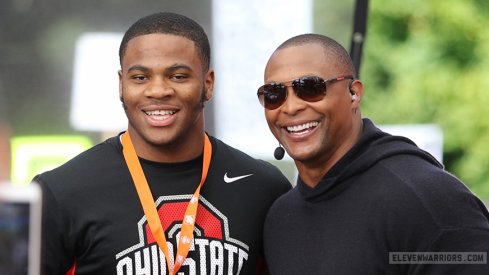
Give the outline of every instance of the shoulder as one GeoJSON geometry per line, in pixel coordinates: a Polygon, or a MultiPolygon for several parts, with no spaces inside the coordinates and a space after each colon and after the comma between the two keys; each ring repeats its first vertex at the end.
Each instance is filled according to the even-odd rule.
{"type": "Polygon", "coordinates": [[[390,177],[401,191],[409,190],[422,201],[438,199],[438,197],[453,198],[453,196],[474,196],[463,182],[453,175],[442,168],[438,167],[412,155],[400,155],[379,162],[381,169],[385,170],[385,174],[390,174],[390,177]]]}
{"type": "Polygon", "coordinates": [[[295,212],[299,211],[300,212],[303,206],[305,201],[301,196],[296,185],[294,188],[278,197],[274,202],[270,208],[267,217],[267,219],[273,223],[279,222],[291,215],[295,215],[295,212]]]}
{"type": "Polygon", "coordinates": [[[378,163],[380,169],[373,168],[374,173],[373,177],[377,179],[377,188],[373,189],[371,194],[381,202],[391,205],[393,209],[397,209],[397,213],[405,212],[416,218],[423,213],[430,217],[436,226],[440,228],[449,227],[462,227],[471,226],[489,228],[489,215],[485,206],[458,178],[441,168],[413,156],[407,155],[389,158],[378,163]]]}
{"type": "Polygon", "coordinates": [[[278,168],[268,162],[262,160],[256,159],[241,151],[228,145],[216,138],[210,138],[213,145],[213,153],[209,174],[209,178],[215,181],[220,181],[231,182],[233,178],[237,180],[245,176],[242,180],[236,181],[243,184],[232,185],[233,192],[245,192],[253,190],[255,199],[261,196],[275,199],[292,188],[291,184],[278,168]]]}
{"type": "Polygon", "coordinates": [[[62,165],[54,169],[38,175],[34,178],[34,181],[38,181],[41,185],[54,187],[58,185],[63,186],[69,186],[73,187],[73,183],[84,181],[91,177],[98,177],[102,175],[106,172],[108,167],[114,167],[114,165],[121,165],[123,162],[121,147],[116,137],[113,137],[81,153],[62,165]]]}
{"type": "Polygon", "coordinates": [[[307,214],[303,212],[305,206],[304,201],[301,197],[296,186],[294,188],[278,197],[270,207],[267,213],[264,225],[264,237],[270,241],[270,234],[274,234],[277,232],[285,233],[284,228],[289,228],[290,232],[296,232],[297,229],[290,225],[304,224],[304,220],[307,220],[307,214]]]}
{"type": "Polygon", "coordinates": [[[251,171],[255,174],[267,179],[277,179],[281,181],[286,181],[290,185],[285,177],[277,167],[266,161],[254,158],[243,152],[231,146],[216,138],[212,137],[211,138],[213,144],[215,155],[213,155],[213,162],[221,169],[227,169],[231,168],[235,169],[239,169],[246,173],[246,171],[251,171]]]}

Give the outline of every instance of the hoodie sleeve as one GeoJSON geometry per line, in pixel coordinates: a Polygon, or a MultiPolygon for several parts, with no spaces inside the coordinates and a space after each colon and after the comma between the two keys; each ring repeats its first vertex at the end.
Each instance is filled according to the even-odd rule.
{"type": "Polygon", "coordinates": [[[468,227],[464,228],[447,228],[440,230],[439,234],[432,244],[425,250],[432,252],[434,256],[438,252],[443,252],[443,255],[450,255],[451,258],[445,258],[443,263],[425,264],[417,264],[413,266],[411,274],[439,275],[446,274],[489,274],[489,265],[487,261],[489,246],[489,231],[479,228],[473,228],[468,227]]]}
{"type": "MultiPolygon", "coordinates": [[[[418,264],[400,265],[401,269],[407,268],[407,274],[426,274],[431,275],[440,274],[489,274],[489,265],[487,261],[489,250],[489,213],[485,205],[460,181],[452,175],[440,169],[433,167],[429,169],[413,169],[409,171],[417,171],[402,183],[406,189],[394,196],[392,205],[402,203],[402,208],[391,215],[391,220],[396,220],[398,226],[393,233],[392,239],[403,240],[398,236],[394,236],[404,232],[401,236],[410,236],[404,239],[404,243],[396,248],[405,248],[407,252],[432,253],[432,255],[442,255],[446,253],[453,253],[455,263],[444,263],[443,258],[435,260],[433,264],[418,264]],[[479,258],[482,253],[484,259],[479,258]]],[[[399,178],[408,178],[405,174],[399,178]]]]}

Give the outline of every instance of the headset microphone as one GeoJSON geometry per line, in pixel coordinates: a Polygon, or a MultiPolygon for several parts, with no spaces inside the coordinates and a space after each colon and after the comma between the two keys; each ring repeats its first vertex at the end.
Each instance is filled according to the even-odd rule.
{"type": "Polygon", "coordinates": [[[280,143],[279,146],[275,149],[274,154],[274,156],[276,160],[280,160],[283,159],[284,155],[285,155],[285,151],[283,147],[282,147],[280,143]]]}

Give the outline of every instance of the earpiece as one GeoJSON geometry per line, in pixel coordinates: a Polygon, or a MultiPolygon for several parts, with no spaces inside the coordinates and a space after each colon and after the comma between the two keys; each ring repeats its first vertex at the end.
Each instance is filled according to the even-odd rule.
{"type": "Polygon", "coordinates": [[[352,102],[357,100],[357,96],[354,92],[353,94],[352,92],[351,99],[352,102]]]}

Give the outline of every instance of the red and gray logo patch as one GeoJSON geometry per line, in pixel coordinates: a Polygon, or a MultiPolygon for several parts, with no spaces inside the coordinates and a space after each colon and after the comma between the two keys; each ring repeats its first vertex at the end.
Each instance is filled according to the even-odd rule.
{"type": "MultiPolygon", "coordinates": [[[[231,238],[227,218],[205,199],[201,196],[199,201],[193,239],[188,256],[179,272],[186,274],[239,274],[243,264],[248,259],[249,247],[241,241],[231,238]]],[[[165,255],[160,251],[144,215],[138,223],[139,242],[116,255],[117,263],[117,274],[167,274],[165,255]]],[[[172,258],[175,254],[182,222],[187,205],[192,195],[162,196],[156,202],[158,213],[162,222],[162,226],[165,231],[169,253],[172,258]]],[[[169,259],[172,263],[175,259],[169,259]]]]}

